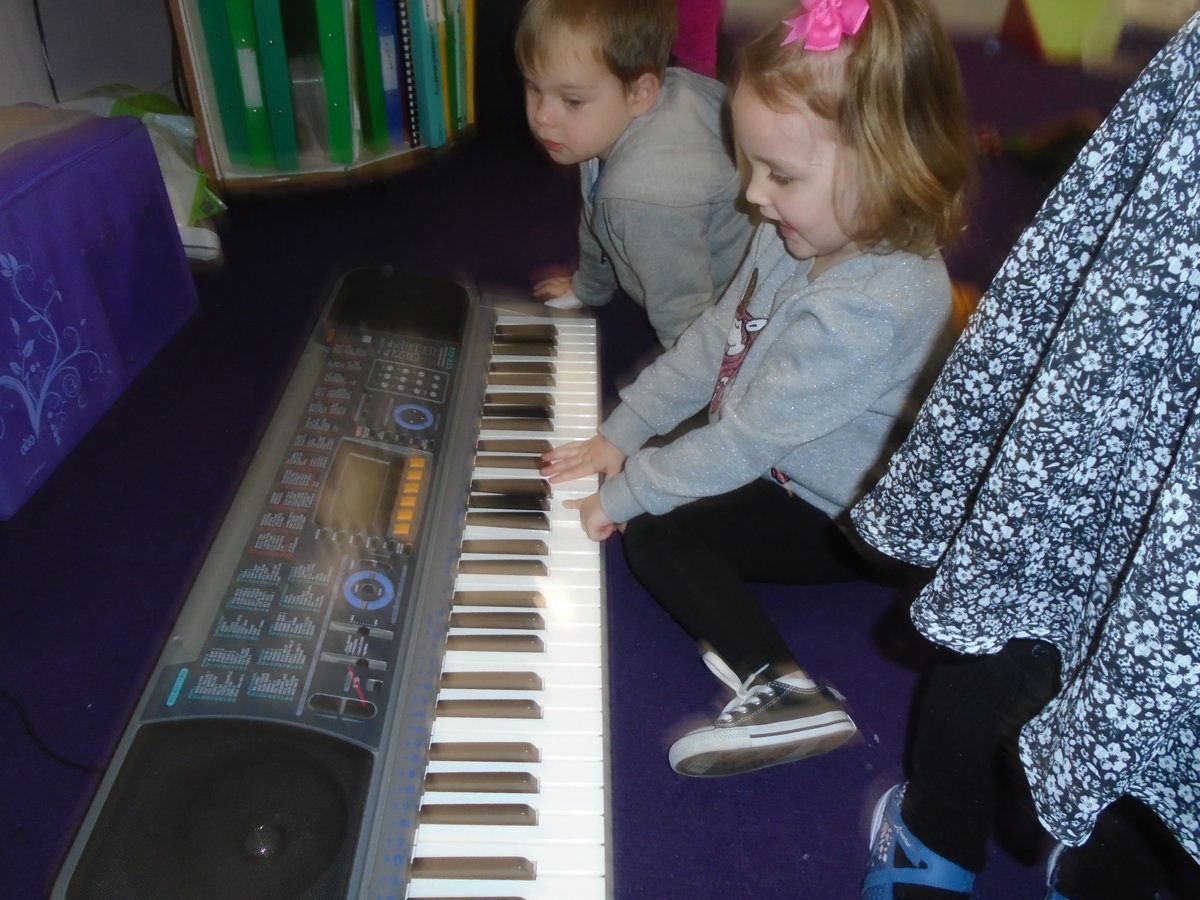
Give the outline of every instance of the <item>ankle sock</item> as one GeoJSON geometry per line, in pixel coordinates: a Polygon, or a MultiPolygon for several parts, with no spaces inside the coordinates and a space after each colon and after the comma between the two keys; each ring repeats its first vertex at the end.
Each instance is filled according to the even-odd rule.
{"type": "Polygon", "coordinates": [[[803,672],[795,672],[773,679],[790,686],[802,689],[812,689],[817,687],[816,683],[803,672]]]}

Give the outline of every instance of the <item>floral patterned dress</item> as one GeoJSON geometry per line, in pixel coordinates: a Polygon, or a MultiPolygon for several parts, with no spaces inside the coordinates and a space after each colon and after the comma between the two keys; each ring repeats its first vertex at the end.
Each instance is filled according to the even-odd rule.
{"type": "Polygon", "coordinates": [[[1076,846],[1088,837],[1098,812],[1122,794],[1135,796],[1153,808],[1200,862],[1200,243],[1200,19],[1198,14],[1163,49],[1116,105],[1016,244],[965,331],[884,479],[851,512],[864,538],[890,556],[937,569],[911,609],[914,622],[929,639],[965,654],[988,654],[1019,637],[1052,641],[1061,653],[1063,689],[1021,732],[1021,756],[1043,823],[1059,839],[1076,846]]]}

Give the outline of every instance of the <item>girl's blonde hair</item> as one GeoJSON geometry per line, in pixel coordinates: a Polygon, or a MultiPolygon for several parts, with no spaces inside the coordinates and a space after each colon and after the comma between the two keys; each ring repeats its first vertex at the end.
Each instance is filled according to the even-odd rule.
{"type": "Polygon", "coordinates": [[[975,154],[961,77],[953,47],[934,13],[920,0],[871,0],[868,15],[857,35],[843,37],[841,47],[832,51],[806,51],[801,40],[781,47],[787,27],[772,28],[747,46],[741,56],[737,86],[751,89],[767,106],[779,112],[794,111],[799,101],[836,125],[839,142],[856,155],[861,201],[848,233],[862,248],[900,249],[926,254],[953,244],[965,226],[975,183],[975,154]]]}
{"type": "Polygon", "coordinates": [[[677,31],[677,15],[676,0],[528,0],[521,12],[515,42],[515,54],[519,68],[524,72],[535,72],[545,60],[556,39],[562,36],[581,36],[592,41],[599,60],[629,89],[642,74],[650,73],[663,80],[677,31]]]}

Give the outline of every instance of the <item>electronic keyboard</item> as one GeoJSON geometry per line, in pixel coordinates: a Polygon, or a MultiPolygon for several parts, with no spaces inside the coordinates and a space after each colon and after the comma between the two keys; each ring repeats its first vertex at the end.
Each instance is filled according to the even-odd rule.
{"type": "Polygon", "coordinates": [[[612,894],[602,556],[563,501],[596,491],[596,477],[553,486],[539,475],[539,456],[553,445],[594,435],[600,402],[596,323],[589,315],[476,294],[468,285],[384,268],[355,269],[340,277],[283,393],[59,874],[54,898],[282,898],[606,898],[612,894]]]}

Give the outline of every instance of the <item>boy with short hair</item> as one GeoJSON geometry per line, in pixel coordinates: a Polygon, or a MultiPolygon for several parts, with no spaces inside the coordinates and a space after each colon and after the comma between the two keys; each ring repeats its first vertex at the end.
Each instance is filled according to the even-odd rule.
{"type": "Polygon", "coordinates": [[[736,272],[749,243],[753,224],[738,199],[742,185],[723,130],[724,86],[711,79],[667,65],[676,30],[675,0],[529,0],[522,13],[516,40],[516,58],[525,78],[526,109],[531,131],[556,163],[580,164],[583,201],[579,231],[579,267],[573,276],[548,279],[535,286],[535,296],[557,306],[607,304],[618,285],[645,310],[662,346],[670,347],[690,323],[719,298],[736,272]]]}

